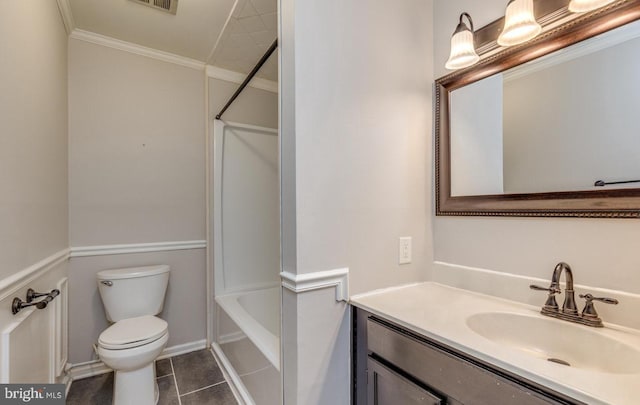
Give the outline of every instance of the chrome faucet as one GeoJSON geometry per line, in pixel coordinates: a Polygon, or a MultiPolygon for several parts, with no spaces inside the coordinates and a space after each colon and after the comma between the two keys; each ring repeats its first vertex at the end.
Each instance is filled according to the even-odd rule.
{"type": "Polygon", "coordinates": [[[567,263],[561,262],[556,265],[553,273],[550,286],[546,288],[535,285],[530,285],[530,289],[541,291],[548,291],[548,297],[541,311],[543,315],[578,323],[589,326],[598,327],[602,327],[603,324],[596,311],[592,301],[596,300],[610,304],[618,304],[617,300],[609,298],[601,298],[593,297],[591,294],[579,295],[586,300],[585,306],[581,314],[579,314],[576,306],[575,297],[573,275],[571,268],[567,263]],[[560,284],[560,278],[564,270],[566,283],[565,288],[565,295],[562,310],[560,310],[555,298],[555,294],[561,293],[560,284]]]}

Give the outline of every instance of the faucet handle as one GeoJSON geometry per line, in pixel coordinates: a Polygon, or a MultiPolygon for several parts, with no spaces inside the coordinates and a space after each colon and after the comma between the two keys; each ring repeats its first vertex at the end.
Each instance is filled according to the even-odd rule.
{"type": "Polygon", "coordinates": [[[591,294],[580,294],[579,297],[586,300],[585,306],[582,312],[582,317],[594,318],[598,318],[598,314],[594,306],[593,301],[597,301],[609,304],[618,305],[619,301],[615,299],[603,297],[595,297],[591,294]]]}
{"type": "Polygon", "coordinates": [[[538,291],[547,291],[549,294],[547,300],[544,305],[544,308],[551,311],[558,311],[559,308],[554,295],[559,293],[562,291],[552,284],[551,286],[547,288],[536,285],[529,285],[530,289],[538,291]]]}
{"type": "Polygon", "coordinates": [[[598,301],[606,303],[616,305],[620,303],[617,299],[602,297],[595,297],[591,294],[580,294],[579,296],[580,298],[584,298],[587,302],[594,301],[598,301]]]}
{"type": "Polygon", "coordinates": [[[530,285],[529,288],[533,290],[542,291],[546,291],[550,293],[551,294],[558,294],[562,291],[558,288],[553,286],[547,287],[543,287],[536,285],[530,285]]]}

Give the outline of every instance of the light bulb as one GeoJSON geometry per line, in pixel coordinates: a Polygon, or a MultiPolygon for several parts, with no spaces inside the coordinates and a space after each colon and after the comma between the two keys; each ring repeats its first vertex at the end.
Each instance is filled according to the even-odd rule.
{"type": "Polygon", "coordinates": [[[460,17],[460,21],[451,39],[451,50],[449,58],[445,65],[446,68],[452,70],[464,68],[472,65],[478,62],[480,58],[476,52],[474,43],[473,24],[471,18],[467,13],[463,13],[460,17]],[[464,16],[468,17],[471,28],[468,27],[461,21],[464,16]]]}
{"type": "Polygon", "coordinates": [[[535,18],[534,11],[533,0],[512,0],[508,3],[505,15],[505,24],[503,30],[499,36],[497,41],[500,46],[512,46],[526,42],[534,38],[541,32],[542,28],[535,18]]]}

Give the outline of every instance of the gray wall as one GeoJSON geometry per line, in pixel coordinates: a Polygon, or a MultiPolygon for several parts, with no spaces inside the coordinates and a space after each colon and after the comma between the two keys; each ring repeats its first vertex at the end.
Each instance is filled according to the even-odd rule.
{"type": "MultiPolygon", "coordinates": [[[[640,293],[640,258],[637,254],[637,242],[640,238],[640,228],[636,221],[596,219],[490,218],[436,217],[434,221],[435,260],[449,263],[492,270],[500,272],[548,279],[555,264],[560,261],[566,261],[573,267],[576,283],[637,293],[640,293]]],[[[460,13],[466,11],[472,15],[476,26],[480,27],[504,15],[505,2],[501,0],[482,1],[464,0],[435,1],[435,52],[434,61],[437,78],[447,73],[444,67],[449,51],[450,37],[460,13]]]]}
{"type": "MultiPolygon", "coordinates": [[[[345,2],[341,1],[283,0],[280,4],[281,106],[282,234],[284,271],[300,274],[349,267],[351,294],[424,279],[431,259],[430,219],[431,201],[432,63],[432,1],[414,0],[391,3],[383,0],[345,2]],[[402,236],[413,236],[413,264],[398,266],[398,238],[402,236]]],[[[336,303],[334,290],[322,290],[294,295],[286,290],[283,299],[283,362],[285,403],[314,404],[349,404],[349,316],[345,303],[336,303]]]]}
{"type": "Polygon", "coordinates": [[[70,312],[69,363],[79,363],[94,359],[92,344],[97,342],[99,334],[109,326],[96,285],[96,272],[105,269],[149,265],[162,263],[171,266],[170,279],[163,310],[159,316],[168,321],[170,338],[167,347],[198,341],[206,338],[206,312],[205,253],[204,249],[168,252],[146,253],[91,257],[71,258],[69,283],[70,299],[70,312]]]}
{"type": "Polygon", "coordinates": [[[70,236],[72,246],[80,246],[205,239],[205,191],[204,75],[202,71],[192,69],[77,40],[71,38],[69,59],[70,123],[70,236]]]}
{"type": "MultiPolygon", "coordinates": [[[[205,240],[205,81],[203,72],[97,45],[71,39],[69,53],[69,107],[70,113],[69,158],[70,180],[70,232],[72,247],[83,246],[197,240],[205,240]]],[[[169,347],[206,338],[205,249],[70,259],[70,363],[92,360],[91,346],[107,325],[94,274],[103,269],[162,263],[171,264],[172,272],[162,317],[169,322],[169,347]]]]}
{"type": "Polygon", "coordinates": [[[6,278],[47,257],[68,247],[67,170],[67,136],[68,132],[67,93],[67,36],[55,1],[1,1],[0,6],[0,121],[0,235],[0,279],[6,278]]]}

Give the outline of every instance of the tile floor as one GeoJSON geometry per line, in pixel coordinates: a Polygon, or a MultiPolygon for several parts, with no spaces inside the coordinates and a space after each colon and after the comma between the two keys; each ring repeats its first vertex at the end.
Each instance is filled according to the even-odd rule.
{"type": "MultiPolygon", "coordinates": [[[[238,405],[210,350],[206,349],[166,359],[156,361],[156,371],[158,386],[160,394],[158,405],[238,405]]],[[[111,405],[113,384],[113,373],[108,373],[90,378],[74,381],[67,396],[66,405],[111,405]]]]}

